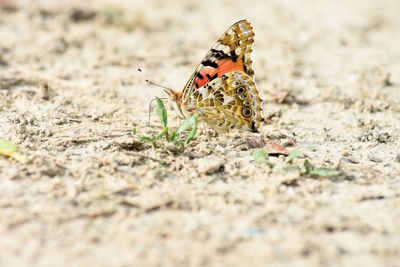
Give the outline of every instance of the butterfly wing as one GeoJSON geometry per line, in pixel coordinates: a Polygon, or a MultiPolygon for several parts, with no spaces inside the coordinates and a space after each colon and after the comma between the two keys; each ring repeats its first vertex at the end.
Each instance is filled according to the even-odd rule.
{"type": "Polygon", "coordinates": [[[263,120],[262,111],[262,102],[255,84],[253,80],[249,75],[242,71],[235,71],[224,74],[213,80],[190,95],[186,105],[183,108],[188,112],[199,114],[201,119],[213,128],[219,132],[224,132],[233,128],[244,129],[257,132],[263,120]]]}
{"type": "Polygon", "coordinates": [[[241,20],[231,26],[218,40],[211,48],[205,57],[198,66],[183,89],[182,96],[183,103],[187,100],[192,93],[208,83],[226,73],[234,71],[242,71],[250,77],[253,78],[254,73],[252,67],[252,62],[250,58],[250,54],[252,50],[253,39],[254,35],[251,25],[247,20],[241,20]]]}

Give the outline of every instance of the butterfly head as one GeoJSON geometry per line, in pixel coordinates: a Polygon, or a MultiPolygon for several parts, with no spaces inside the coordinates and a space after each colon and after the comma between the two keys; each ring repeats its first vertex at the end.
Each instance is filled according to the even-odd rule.
{"type": "Polygon", "coordinates": [[[172,105],[178,116],[182,119],[186,118],[185,117],[184,113],[183,113],[181,108],[182,98],[182,93],[180,92],[176,92],[173,90],[168,88],[164,88],[164,90],[167,94],[169,99],[172,104],[172,105]]]}

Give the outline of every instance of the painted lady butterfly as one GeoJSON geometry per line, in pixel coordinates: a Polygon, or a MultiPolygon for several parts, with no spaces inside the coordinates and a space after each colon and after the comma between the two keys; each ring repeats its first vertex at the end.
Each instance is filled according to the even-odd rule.
{"type": "Polygon", "coordinates": [[[256,133],[264,119],[262,113],[262,102],[254,81],[254,73],[250,56],[252,48],[254,34],[250,23],[246,20],[241,20],[230,27],[218,40],[211,48],[205,57],[198,66],[181,92],[176,92],[170,89],[165,89],[177,113],[180,118],[188,118],[196,113],[202,120],[218,132],[225,132],[232,128],[249,130],[256,133]]]}

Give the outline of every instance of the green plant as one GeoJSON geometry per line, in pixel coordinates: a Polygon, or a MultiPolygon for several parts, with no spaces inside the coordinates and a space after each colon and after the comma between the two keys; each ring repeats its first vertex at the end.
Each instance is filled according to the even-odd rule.
{"type": "MultiPolygon", "coordinates": [[[[305,159],[302,166],[296,165],[294,161],[295,159],[304,157],[305,155],[301,149],[293,149],[289,154],[284,162],[283,161],[284,166],[298,169],[302,175],[305,175],[319,177],[332,177],[340,175],[342,173],[338,170],[324,167],[316,167],[311,164],[308,159],[305,159]]],[[[273,161],[269,160],[269,156],[267,152],[266,152],[261,149],[255,149],[252,153],[254,160],[258,163],[266,163],[272,166],[276,164],[273,161]]],[[[308,146],[306,149],[312,151],[316,151],[316,148],[308,146]]]]}
{"type": "Polygon", "coordinates": [[[291,151],[286,159],[286,163],[292,163],[294,159],[301,157],[304,155],[302,151],[297,149],[291,151]]]}
{"type": "Polygon", "coordinates": [[[261,149],[254,149],[252,153],[253,158],[257,163],[261,163],[267,161],[269,157],[267,152],[266,152],[261,149]]]}
{"type": "Polygon", "coordinates": [[[302,173],[312,176],[328,177],[332,177],[337,176],[340,174],[340,171],[334,169],[323,167],[316,167],[312,166],[310,162],[306,159],[304,162],[303,166],[302,173]]]}
{"type": "Polygon", "coordinates": [[[189,144],[194,138],[197,132],[198,120],[198,116],[194,115],[188,119],[184,120],[177,129],[171,130],[168,126],[168,114],[163,102],[160,98],[156,97],[157,107],[157,113],[160,121],[163,128],[157,135],[150,136],[144,135],[138,135],[136,128],[132,130],[131,135],[138,136],[139,140],[143,142],[150,143],[154,147],[158,146],[156,141],[164,139],[168,142],[174,143],[183,147],[189,144]],[[185,136],[182,134],[185,132],[190,129],[190,132],[185,136]]]}
{"type": "Polygon", "coordinates": [[[2,155],[8,157],[13,158],[21,163],[26,164],[24,163],[29,163],[30,160],[24,155],[20,153],[18,147],[14,144],[7,140],[2,138],[0,138],[0,155],[2,155]]]}

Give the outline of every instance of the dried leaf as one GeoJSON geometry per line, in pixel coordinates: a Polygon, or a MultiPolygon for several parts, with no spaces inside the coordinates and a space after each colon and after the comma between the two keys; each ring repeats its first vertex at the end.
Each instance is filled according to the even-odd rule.
{"type": "Polygon", "coordinates": [[[267,154],[271,156],[288,155],[288,152],[285,147],[282,146],[276,143],[270,142],[271,143],[267,143],[263,148],[262,146],[262,150],[266,152],[267,154]]]}

